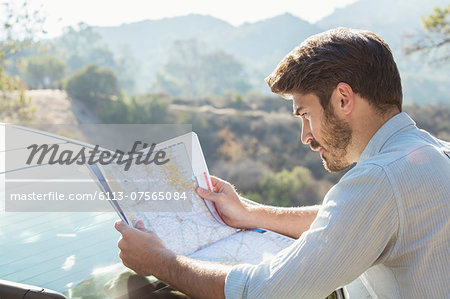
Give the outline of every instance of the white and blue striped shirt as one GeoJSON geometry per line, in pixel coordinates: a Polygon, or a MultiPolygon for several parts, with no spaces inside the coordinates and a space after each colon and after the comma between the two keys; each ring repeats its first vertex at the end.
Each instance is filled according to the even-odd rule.
{"type": "Polygon", "coordinates": [[[405,113],[401,113],[388,120],[374,135],[363,152],[356,166],[347,173],[327,194],[315,220],[309,229],[291,246],[282,251],[272,259],[257,265],[238,265],[232,268],[226,279],[225,294],[227,298],[324,298],[337,288],[348,284],[359,277],[372,297],[379,298],[450,298],[450,143],[442,141],[417,128],[413,120],[405,113]]]}

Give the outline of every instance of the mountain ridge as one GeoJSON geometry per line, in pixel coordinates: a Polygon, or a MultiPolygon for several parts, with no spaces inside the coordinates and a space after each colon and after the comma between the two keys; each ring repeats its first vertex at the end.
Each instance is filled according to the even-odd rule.
{"type": "Polygon", "coordinates": [[[380,35],[390,45],[402,75],[407,102],[440,101],[450,101],[444,87],[450,85],[450,78],[443,70],[426,65],[422,55],[405,56],[402,43],[405,33],[420,31],[420,18],[446,1],[440,0],[416,0],[391,2],[387,0],[374,1],[360,0],[342,8],[338,8],[330,15],[312,24],[290,13],[286,13],[259,21],[235,26],[227,22],[208,15],[194,14],[156,20],[145,20],[114,27],[95,27],[109,47],[116,53],[124,43],[129,46],[132,52],[142,63],[142,72],[139,76],[144,82],[140,82],[140,92],[148,91],[147,87],[157,71],[168,61],[170,50],[176,40],[197,39],[203,43],[207,49],[224,51],[233,55],[244,65],[257,90],[267,92],[263,78],[269,74],[283,57],[293,48],[301,43],[305,38],[328,29],[340,26],[368,29],[380,35]]]}

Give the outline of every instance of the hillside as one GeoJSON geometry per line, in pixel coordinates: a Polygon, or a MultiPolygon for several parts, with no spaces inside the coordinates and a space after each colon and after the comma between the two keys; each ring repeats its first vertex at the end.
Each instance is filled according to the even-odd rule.
{"type": "Polygon", "coordinates": [[[170,53],[177,53],[173,46],[175,41],[180,40],[196,39],[202,42],[205,48],[212,50],[219,49],[236,57],[244,66],[253,88],[264,93],[270,93],[263,79],[269,74],[284,55],[307,37],[333,27],[343,26],[368,29],[381,35],[391,46],[402,76],[405,99],[405,103],[434,103],[441,102],[450,103],[448,88],[450,84],[450,76],[443,66],[432,63],[432,59],[419,54],[405,57],[403,50],[406,34],[421,32],[421,17],[432,12],[433,7],[446,5],[445,0],[381,1],[360,0],[345,7],[337,9],[334,13],[314,24],[309,23],[288,13],[254,23],[246,23],[237,27],[211,16],[195,14],[158,20],[150,20],[113,27],[96,27],[106,44],[117,53],[126,46],[140,63],[140,69],[134,72],[137,87],[136,92],[147,92],[157,70],[161,69],[168,61],[170,53]]]}
{"type": "Polygon", "coordinates": [[[36,109],[36,110],[33,116],[32,123],[41,124],[66,124],[70,125],[92,123],[100,123],[99,118],[87,107],[82,103],[78,101],[69,99],[65,91],[57,90],[27,90],[26,95],[32,98],[32,104],[36,109]]]}
{"type": "Polygon", "coordinates": [[[449,4],[447,0],[415,0],[403,1],[379,0],[375,1],[369,0],[360,0],[343,8],[336,9],[334,13],[324,18],[316,23],[317,26],[324,30],[338,26],[367,29],[377,33],[385,39],[393,49],[399,49],[402,45],[402,37],[404,34],[414,32],[421,29],[421,18],[425,15],[431,13],[434,7],[444,7],[449,4]]]}
{"type": "Polygon", "coordinates": [[[184,40],[195,39],[203,42],[206,47],[212,50],[221,50],[233,55],[244,63],[249,74],[257,85],[257,89],[267,91],[264,85],[263,78],[269,73],[282,57],[302,40],[311,35],[320,31],[318,27],[300,19],[288,13],[276,17],[254,23],[246,23],[237,27],[231,25],[219,19],[210,16],[193,14],[185,16],[137,22],[114,27],[95,27],[109,47],[118,53],[126,46],[141,63],[141,72],[139,77],[142,81],[138,82],[139,90],[144,92],[154,77],[155,72],[163,66],[168,61],[174,42],[178,40],[184,40]]]}
{"type": "MultiPolygon", "coordinates": [[[[291,102],[272,97],[259,97],[255,102],[238,103],[224,99],[220,102],[215,98],[196,100],[190,99],[170,98],[165,123],[172,124],[192,124],[194,130],[198,135],[211,173],[235,183],[239,191],[252,199],[264,202],[269,198],[265,196],[267,186],[263,183],[270,181],[293,175],[296,167],[303,169],[300,179],[307,184],[295,192],[296,196],[282,202],[271,203],[285,205],[302,205],[320,202],[326,192],[343,174],[329,174],[324,170],[320,156],[299,141],[299,120],[291,116],[291,102]]],[[[29,91],[37,110],[34,120],[38,123],[80,124],[89,123],[99,123],[97,115],[88,107],[76,100],[70,100],[64,92],[52,90],[29,91]]],[[[450,107],[431,105],[418,106],[414,105],[404,109],[417,123],[418,127],[423,128],[438,138],[450,141],[450,107]]],[[[152,124],[150,112],[140,106],[149,115],[134,124],[152,124]]],[[[126,137],[109,136],[113,143],[112,148],[117,148],[118,139],[122,140],[126,137]]],[[[72,129],[65,136],[77,139],[72,129]]],[[[126,119],[122,118],[122,123],[127,124],[126,119]]],[[[82,134],[85,137],[93,136],[82,134]]],[[[151,97],[146,101],[152,101],[151,97]]],[[[96,130],[94,137],[98,135],[96,130]]]]}
{"type": "MultiPolygon", "coordinates": [[[[32,104],[36,109],[33,115],[32,123],[41,124],[67,124],[71,125],[84,124],[98,124],[102,123],[99,117],[81,101],[69,97],[65,91],[44,89],[42,90],[27,90],[25,95],[32,98],[32,104]]],[[[278,112],[269,112],[262,110],[249,110],[243,111],[233,108],[219,108],[207,104],[196,106],[185,104],[175,103],[170,105],[170,111],[175,112],[193,112],[218,116],[245,117],[254,117],[269,118],[274,121],[286,119],[288,114],[286,111],[278,112]]]]}
{"type": "Polygon", "coordinates": [[[248,65],[262,73],[263,77],[271,72],[281,59],[301,41],[314,34],[320,31],[318,27],[288,13],[254,23],[247,23],[233,29],[227,38],[223,38],[221,43],[216,44],[237,57],[248,65]]]}

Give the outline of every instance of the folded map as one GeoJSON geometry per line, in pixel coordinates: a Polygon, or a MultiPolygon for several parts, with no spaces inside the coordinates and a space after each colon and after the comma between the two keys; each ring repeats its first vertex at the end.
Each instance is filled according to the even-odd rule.
{"type": "MultiPolygon", "coordinates": [[[[211,190],[212,185],[208,170],[197,135],[192,132],[158,144],[152,149],[154,153],[164,150],[167,163],[159,165],[153,164],[136,164],[126,171],[124,166],[116,163],[100,164],[86,164],[98,185],[121,218],[130,225],[134,225],[138,220],[142,220],[147,228],[156,232],[168,248],[178,254],[186,255],[196,259],[214,261],[229,264],[249,263],[256,264],[276,254],[293,243],[294,239],[266,230],[257,229],[253,230],[240,230],[226,225],[212,202],[200,198],[195,191],[197,186],[211,190]]],[[[137,159],[134,154],[130,159],[137,159]]]]}

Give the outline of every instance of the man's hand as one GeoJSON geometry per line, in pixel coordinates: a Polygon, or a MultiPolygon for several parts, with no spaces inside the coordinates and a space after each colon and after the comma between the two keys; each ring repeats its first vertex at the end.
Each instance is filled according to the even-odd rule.
{"type": "Polygon", "coordinates": [[[230,268],[230,266],[193,260],[187,257],[175,254],[164,246],[163,242],[159,238],[153,231],[146,230],[142,221],[138,221],[135,229],[120,220],[115,223],[115,228],[123,235],[118,244],[120,251],[119,255],[122,260],[124,265],[141,275],[153,275],[178,290],[192,297],[199,298],[224,298],[224,290],[225,280],[230,268]]]}
{"type": "Polygon", "coordinates": [[[115,221],[115,227],[122,235],[118,243],[118,247],[120,248],[119,256],[125,266],[133,270],[140,275],[157,275],[160,270],[159,268],[164,266],[163,260],[173,253],[166,248],[164,244],[155,232],[147,230],[141,220],[136,223],[136,228],[131,227],[121,220],[115,221]]]}
{"type": "Polygon", "coordinates": [[[212,176],[211,178],[213,186],[214,192],[199,187],[196,190],[199,196],[207,200],[214,202],[226,224],[236,228],[256,228],[251,223],[251,219],[250,206],[240,200],[238,195],[234,188],[231,184],[216,177],[212,176]]]}
{"type": "Polygon", "coordinates": [[[262,205],[251,205],[241,201],[235,190],[231,184],[216,177],[211,177],[215,193],[202,188],[197,188],[197,192],[202,198],[214,202],[226,224],[233,227],[246,229],[261,228],[277,232],[297,239],[304,231],[308,230],[311,224],[315,219],[320,206],[316,206],[292,208],[281,208],[262,205]]]}

